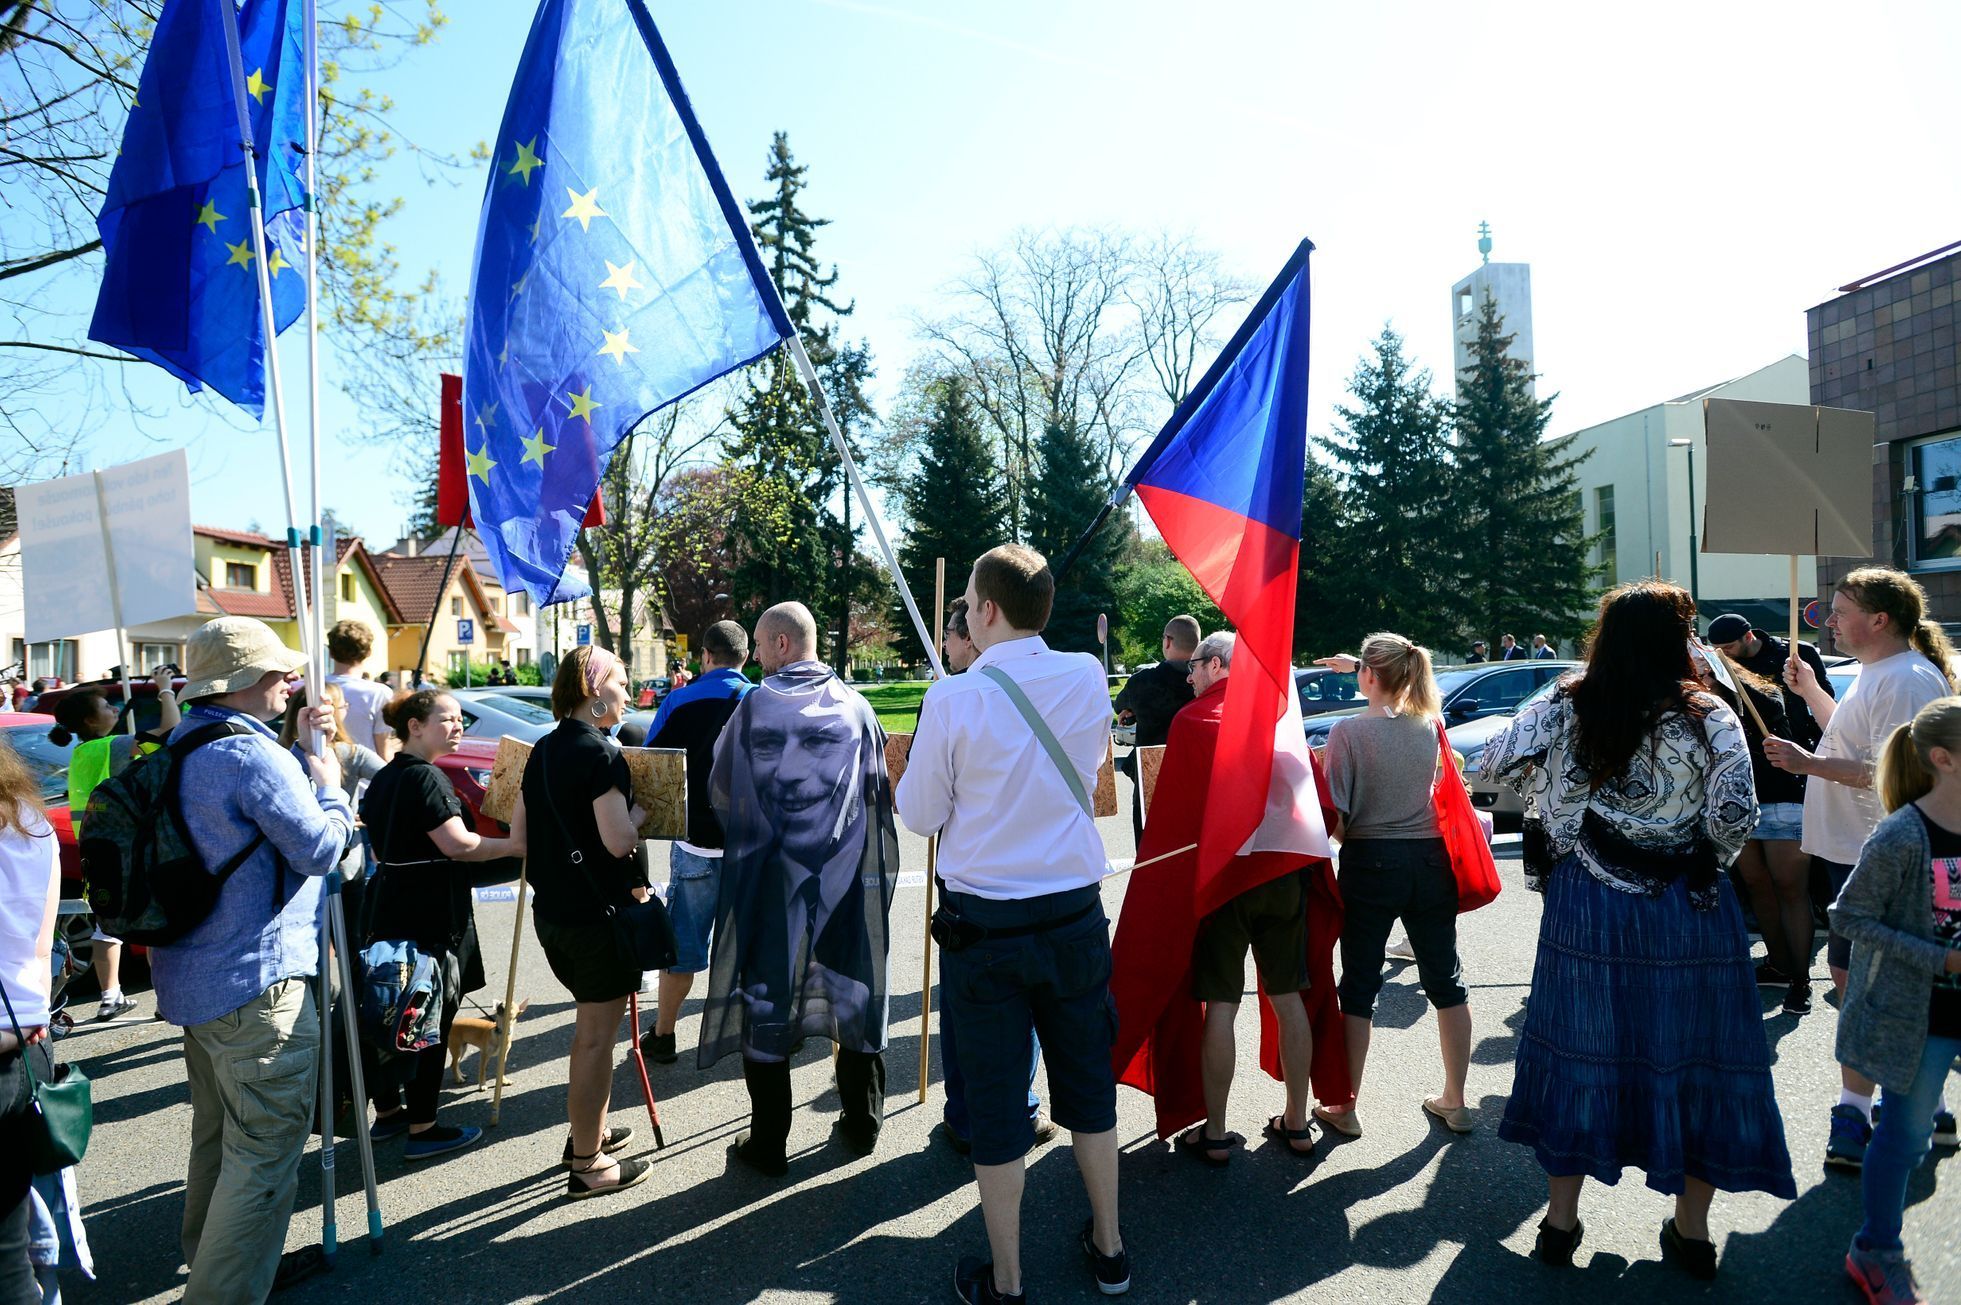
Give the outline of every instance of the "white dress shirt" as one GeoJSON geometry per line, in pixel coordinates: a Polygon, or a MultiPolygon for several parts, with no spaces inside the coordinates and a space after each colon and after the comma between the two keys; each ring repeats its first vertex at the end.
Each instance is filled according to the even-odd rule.
{"type": "Polygon", "coordinates": [[[937,682],[926,694],[906,770],[896,790],[896,809],[906,825],[918,834],[941,834],[937,869],[951,889],[991,900],[1015,900],[1052,894],[1100,882],[1107,865],[1101,836],[1006,691],[980,672],[997,666],[1020,686],[1074,765],[1085,790],[1092,793],[1110,742],[1111,702],[1101,665],[1093,655],[1053,652],[1039,636],[998,643],[982,652],[967,672],[937,682]]]}

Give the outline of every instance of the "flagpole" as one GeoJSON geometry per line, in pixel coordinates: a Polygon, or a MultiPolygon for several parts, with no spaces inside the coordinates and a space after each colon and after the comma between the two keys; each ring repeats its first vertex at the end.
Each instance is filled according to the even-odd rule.
{"type": "Polygon", "coordinates": [[[317,254],[319,228],[317,204],[316,161],[318,150],[318,53],[316,0],[304,0],[303,10],[306,75],[304,123],[305,253],[310,468],[312,485],[311,565],[310,586],[314,646],[309,681],[322,687],[312,698],[312,706],[324,705],[324,688],[331,665],[326,646],[324,608],[321,470],[320,372],[319,368],[317,254]]]}

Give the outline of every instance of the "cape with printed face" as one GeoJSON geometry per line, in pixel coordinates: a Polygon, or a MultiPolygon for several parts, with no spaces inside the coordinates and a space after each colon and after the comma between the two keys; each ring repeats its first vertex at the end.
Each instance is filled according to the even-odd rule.
{"type": "Polygon", "coordinates": [[[726,837],[698,1062],[703,1069],[738,1049],[782,1059],[805,1037],[826,1038],[857,1052],[882,1052],[887,1038],[888,913],[900,871],[883,732],[864,698],[818,662],[806,661],[784,667],[744,698],[718,740],[709,792],[726,837]]]}

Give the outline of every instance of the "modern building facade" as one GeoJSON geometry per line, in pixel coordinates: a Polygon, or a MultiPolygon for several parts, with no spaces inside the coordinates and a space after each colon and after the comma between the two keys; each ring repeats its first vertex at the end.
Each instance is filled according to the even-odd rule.
{"type": "Polygon", "coordinates": [[[1951,627],[1961,624],[1961,343],[1957,343],[1957,298],[1961,298],[1961,241],[1839,288],[1841,293],[1808,310],[1810,401],[1818,405],[1872,411],[1876,419],[1872,477],[1874,534],[1872,558],[1819,558],[1818,591],[1825,595],[1850,570],[1873,561],[1911,571],[1930,594],[1934,618],[1951,627]]]}
{"type": "Polygon", "coordinates": [[[1492,298],[1503,320],[1503,330],[1515,337],[1507,353],[1525,362],[1536,374],[1532,320],[1530,266],[1524,263],[1490,263],[1489,256],[1492,245],[1488,224],[1480,224],[1479,250],[1486,261],[1452,287],[1453,361],[1452,384],[1454,394],[1459,379],[1471,360],[1471,345],[1475,341],[1480,307],[1487,294],[1492,298]]]}

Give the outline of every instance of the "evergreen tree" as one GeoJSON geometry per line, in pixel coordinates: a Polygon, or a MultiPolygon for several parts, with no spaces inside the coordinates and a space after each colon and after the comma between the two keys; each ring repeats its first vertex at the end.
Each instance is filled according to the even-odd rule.
{"type": "Polygon", "coordinates": [[[1366,633],[1353,596],[1352,577],[1345,568],[1341,538],[1341,496],[1333,473],[1310,456],[1305,469],[1302,520],[1300,572],[1297,585],[1294,648],[1296,665],[1333,652],[1355,651],[1366,633]]]}
{"type": "MultiPolygon", "coordinates": [[[[1111,480],[1099,450],[1075,423],[1047,425],[1037,448],[1038,475],[1029,487],[1026,502],[1028,543],[1046,556],[1055,568],[1102,509],[1111,490],[1111,480]]],[[[1124,615],[1116,607],[1117,572],[1135,534],[1128,515],[1114,512],[1092,538],[1058,587],[1045,639],[1058,650],[1101,652],[1096,637],[1096,616],[1106,612],[1115,628],[1124,615]]]]}
{"type": "Polygon", "coordinates": [[[1448,438],[1450,407],[1432,394],[1430,372],[1411,365],[1397,332],[1386,326],[1354,372],[1349,387],[1355,406],[1338,407],[1336,436],[1318,441],[1333,462],[1340,507],[1330,542],[1334,573],[1345,576],[1344,615],[1361,633],[1392,629],[1434,649],[1454,647],[1460,621],[1452,589],[1437,582],[1452,573],[1458,530],[1451,512],[1452,469],[1448,438]]]}
{"type": "MultiPolygon", "coordinates": [[[[1006,497],[993,451],[959,377],[933,381],[928,388],[929,417],[921,433],[913,472],[900,484],[897,499],[909,526],[898,556],[905,578],[930,627],[936,619],[930,609],[934,588],[934,560],[946,558],[948,600],[962,592],[973,563],[982,553],[1006,540],[1006,497]]],[[[893,627],[900,632],[895,646],[906,661],[922,659],[922,648],[900,601],[894,599],[893,627]]]]}
{"type": "Polygon", "coordinates": [[[1470,634],[1495,643],[1500,633],[1512,632],[1524,639],[1538,631],[1562,642],[1578,636],[1586,626],[1596,571],[1587,559],[1596,541],[1586,535],[1576,472],[1587,455],[1573,456],[1569,440],[1543,440],[1553,400],[1533,397],[1529,365],[1508,353],[1514,337],[1505,333],[1495,302],[1488,293],[1480,307],[1471,363],[1461,370],[1455,416],[1456,474],[1453,480],[1454,518],[1462,529],[1462,573],[1455,589],[1463,594],[1470,634]]]}

